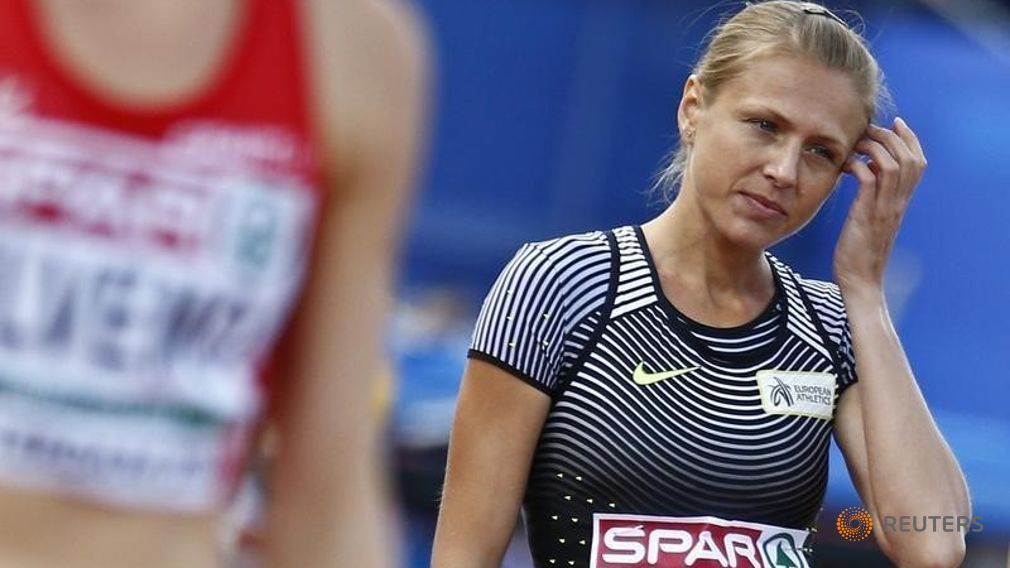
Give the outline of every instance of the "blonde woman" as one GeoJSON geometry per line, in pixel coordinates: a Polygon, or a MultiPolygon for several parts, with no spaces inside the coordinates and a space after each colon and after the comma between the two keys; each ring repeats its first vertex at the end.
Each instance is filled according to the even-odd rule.
{"type": "MultiPolygon", "coordinates": [[[[750,4],[719,26],[684,87],[678,111],[681,146],[665,177],[678,187],[676,199],[657,217],[643,224],[523,245],[491,289],[476,326],[454,426],[433,561],[435,568],[492,567],[499,563],[521,504],[532,554],[538,568],[577,566],[809,566],[813,531],[825,493],[830,435],[837,439],[866,508],[875,516],[970,515],[965,480],[926,407],[891,323],[883,295],[883,272],[904,212],[927,162],[915,133],[901,118],[884,127],[872,123],[882,91],[880,70],[861,37],[836,15],[817,4],[778,0],[750,4]],[[803,278],[765,250],[805,226],[846,173],[859,181],[858,193],[834,252],[835,284],[803,278]]],[[[964,555],[963,533],[882,531],[875,525],[875,540],[899,566],[957,566],[964,555]]]]}

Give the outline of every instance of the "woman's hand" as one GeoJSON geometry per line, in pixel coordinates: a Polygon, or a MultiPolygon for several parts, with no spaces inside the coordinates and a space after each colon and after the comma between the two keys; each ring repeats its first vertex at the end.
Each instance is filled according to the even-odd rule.
{"type": "Polygon", "coordinates": [[[883,286],[884,270],[908,204],[927,164],[923,151],[916,135],[901,118],[894,120],[893,130],[870,124],[864,137],[855,145],[855,152],[867,156],[870,161],[864,162],[853,155],[843,167],[843,171],[851,174],[859,180],[858,194],[852,205],[835,250],[834,265],[835,277],[843,292],[854,290],[867,290],[880,291],[883,286]]]}

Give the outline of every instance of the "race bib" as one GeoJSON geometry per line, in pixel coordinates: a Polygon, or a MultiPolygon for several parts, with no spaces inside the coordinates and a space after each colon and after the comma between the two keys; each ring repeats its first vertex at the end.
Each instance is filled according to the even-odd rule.
{"type": "Polygon", "coordinates": [[[232,160],[218,164],[169,150],[156,142],[54,121],[24,117],[21,121],[0,121],[0,477],[6,482],[71,491],[107,502],[197,510],[225,495],[231,470],[244,448],[245,435],[261,407],[260,369],[295,302],[306,264],[317,197],[300,179],[232,160]]]}
{"type": "Polygon", "coordinates": [[[684,568],[809,568],[801,549],[809,536],[807,531],[749,522],[724,520],[716,517],[666,517],[602,513],[594,515],[594,525],[590,568],[684,568]]]}

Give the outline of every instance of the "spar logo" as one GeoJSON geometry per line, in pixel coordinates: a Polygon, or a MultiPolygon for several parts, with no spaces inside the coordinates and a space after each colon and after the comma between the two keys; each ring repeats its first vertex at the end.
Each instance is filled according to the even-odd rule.
{"type": "Polygon", "coordinates": [[[810,568],[801,552],[808,535],[806,531],[742,521],[729,521],[714,517],[662,517],[635,515],[595,514],[590,568],[615,568],[619,567],[648,568],[810,568]]]}

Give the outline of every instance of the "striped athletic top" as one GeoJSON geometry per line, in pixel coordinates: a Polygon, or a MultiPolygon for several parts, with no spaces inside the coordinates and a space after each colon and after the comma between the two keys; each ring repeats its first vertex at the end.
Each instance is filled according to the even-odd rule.
{"type": "MultiPolygon", "coordinates": [[[[524,245],[503,270],[484,302],[468,355],[495,365],[550,396],[552,402],[534,457],[522,509],[536,566],[610,566],[592,557],[602,545],[600,515],[638,515],[686,518],[708,517],[805,531],[814,526],[826,488],[829,444],[834,410],[842,391],[857,380],[850,336],[840,291],[832,284],[803,278],[768,253],[777,292],[766,310],[750,323],[734,328],[712,328],[691,320],[670,303],[663,293],[648,246],[639,227],[624,227],[606,232],[593,232],[524,245]]],[[[810,541],[796,543],[797,566],[806,565],[810,541]]]]}

